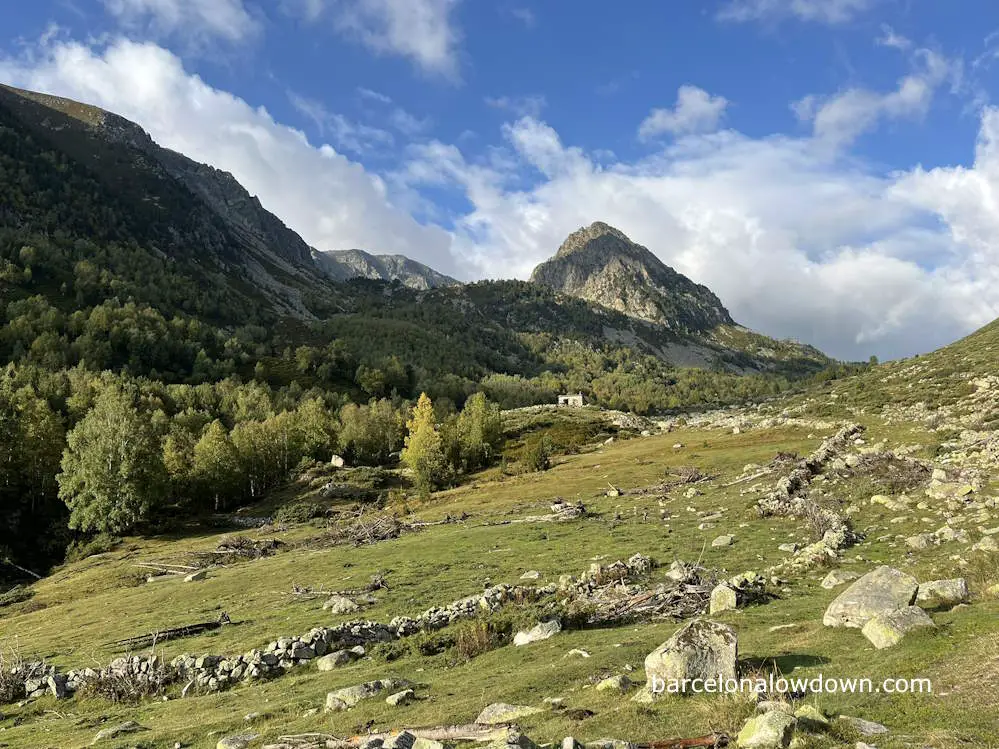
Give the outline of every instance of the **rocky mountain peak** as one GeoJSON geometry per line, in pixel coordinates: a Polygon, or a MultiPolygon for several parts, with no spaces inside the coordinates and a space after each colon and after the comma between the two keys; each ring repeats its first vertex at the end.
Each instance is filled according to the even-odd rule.
{"type": "Polygon", "coordinates": [[[570,234],[560,247],[554,257],[535,268],[530,280],[559,291],[683,333],[701,333],[711,331],[719,325],[734,324],[731,317],[718,298],[706,287],[695,282],[666,265],[648,249],[634,242],[621,231],[603,222],[597,221],[570,234]]]}

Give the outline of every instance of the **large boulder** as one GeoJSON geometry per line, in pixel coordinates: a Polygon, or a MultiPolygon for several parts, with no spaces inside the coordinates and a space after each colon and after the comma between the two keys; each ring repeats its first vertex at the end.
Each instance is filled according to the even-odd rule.
{"type": "Polygon", "coordinates": [[[962,578],[931,581],[920,584],[917,592],[916,603],[924,608],[933,609],[948,609],[965,602],[969,599],[969,592],[966,580],[962,578]]]}
{"type": "Polygon", "coordinates": [[[712,590],[710,598],[709,613],[712,616],[725,611],[736,609],[738,605],[737,591],[727,583],[720,583],[712,590]]]}
{"type": "Polygon", "coordinates": [[[825,626],[861,628],[872,618],[910,605],[914,602],[919,585],[915,578],[896,569],[886,566],[881,566],[863,576],[852,584],[831,603],[824,614],[823,621],[825,626]]]}
{"type": "Polygon", "coordinates": [[[680,629],[668,640],[647,656],[645,660],[646,683],[645,692],[660,695],[674,684],[678,685],[678,691],[685,691],[684,686],[694,679],[737,679],[737,635],[734,629],[726,625],[705,619],[695,619],[680,629]]]}
{"type": "Polygon", "coordinates": [[[862,630],[863,635],[878,649],[882,649],[896,645],[912,630],[924,627],[935,627],[934,623],[922,608],[914,606],[907,607],[880,614],[867,621],[862,630]]]}

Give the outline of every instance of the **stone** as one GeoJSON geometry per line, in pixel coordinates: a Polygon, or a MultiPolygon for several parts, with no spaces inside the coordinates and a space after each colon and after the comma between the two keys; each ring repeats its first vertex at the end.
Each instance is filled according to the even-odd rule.
{"type": "Polygon", "coordinates": [[[935,535],[931,533],[924,533],[906,538],[905,542],[908,547],[917,550],[925,550],[935,545],[937,539],[935,535]]]}
{"type": "Polygon", "coordinates": [[[124,735],[146,730],[149,730],[134,721],[127,721],[116,726],[103,729],[97,733],[91,743],[93,744],[117,738],[124,735]]]}
{"type": "Polygon", "coordinates": [[[823,617],[823,624],[827,626],[861,628],[875,616],[912,605],[918,589],[918,581],[911,576],[896,569],[886,566],[881,566],[863,576],[854,582],[829,605],[823,617]]]}
{"type": "Polygon", "coordinates": [[[520,732],[515,730],[509,730],[504,737],[499,738],[487,745],[486,749],[538,749],[537,744],[528,737],[520,732]]]}
{"type": "Polygon", "coordinates": [[[417,737],[413,745],[412,749],[445,749],[445,745],[438,741],[432,739],[417,737]]]}
{"type": "Polygon", "coordinates": [[[936,609],[947,609],[968,601],[969,597],[969,592],[966,580],[961,578],[925,582],[920,584],[917,592],[916,603],[923,608],[936,609]]]}
{"type": "Polygon", "coordinates": [[[325,672],[330,671],[348,664],[354,660],[353,654],[345,650],[339,650],[316,659],[315,661],[317,670],[325,672]]]}
{"type": "Polygon", "coordinates": [[[328,611],[334,615],[340,615],[352,613],[357,611],[361,608],[351,599],[341,595],[333,595],[323,604],[323,609],[328,611]]]}
{"type": "Polygon", "coordinates": [[[476,719],[476,723],[487,725],[499,725],[513,723],[522,718],[542,712],[541,708],[526,706],[521,706],[502,703],[493,703],[482,710],[476,719]]]}
{"type": "Polygon", "coordinates": [[[242,734],[221,738],[216,745],[216,749],[248,749],[252,742],[258,738],[258,734],[242,734]]]}
{"type": "Polygon", "coordinates": [[[58,699],[63,699],[67,697],[66,681],[66,677],[60,674],[52,674],[47,677],[45,682],[47,690],[50,694],[58,699]]]}
{"type": "Polygon", "coordinates": [[[515,636],[513,642],[514,646],[521,646],[548,639],[561,631],[561,624],[556,620],[540,623],[527,632],[518,632],[515,636]]]}
{"type": "Polygon", "coordinates": [[[568,736],[564,737],[561,743],[561,749],[582,749],[582,744],[577,740],[574,737],[568,736]]]}
{"type": "Polygon", "coordinates": [[[520,580],[536,580],[540,579],[541,575],[537,570],[531,570],[526,572],[521,576],[520,580]]]}
{"type": "Polygon", "coordinates": [[[889,734],[889,729],[885,726],[875,722],[869,721],[856,717],[841,715],[838,719],[858,733],[868,737],[889,734]]]}
{"type": "Polygon", "coordinates": [[[410,683],[404,680],[390,679],[378,680],[336,690],[327,694],[325,709],[329,712],[347,710],[357,705],[360,701],[377,696],[380,692],[392,690],[401,690],[410,687],[410,683]]]}
{"type": "Polygon", "coordinates": [[[202,581],[207,578],[207,570],[203,569],[195,571],[189,574],[184,578],[184,582],[189,582],[202,581]]]}
{"type": "Polygon", "coordinates": [[[992,552],[999,551],[999,543],[994,536],[984,536],[982,539],[972,546],[972,551],[977,551],[992,552]]]}
{"type": "Polygon", "coordinates": [[[643,691],[659,696],[674,682],[682,685],[685,680],[694,679],[737,678],[737,636],[735,630],[726,625],[704,619],[695,619],[679,629],[675,634],[645,658],[646,686],[643,691]]]}
{"type": "Polygon", "coordinates": [[[795,716],[780,710],[773,710],[756,716],[747,721],[738,735],[736,742],[738,747],[745,749],[783,749],[789,746],[792,738],[796,721],[795,716]]]}
{"type": "Polygon", "coordinates": [[[571,649],[566,655],[566,657],[573,657],[590,658],[591,654],[587,651],[582,649],[571,649]]]}
{"type": "Polygon", "coordinates": [[[716,548],[720,547],[724,547],[731,546],[734,540],[733,535],[722,535],[717,537],[712,541],[711,546],[716,548]]]}
{"type": "Polygon", "coordinates": [[[727,583],[721,583],[714,588],[711,592],[709,613],[713,616],[722,612],[736,609],[738,604],[736,590],[727,583]]]}
{"type": "Polygon", "coordinates": [[[803,704],[793,713],[798,722],[798,726],[804,728],[817,731],[826,729],[829,725],[829,721],[823,713],[813,705],[809,704],[803,704]]]}
{"type": "Polygon", "coordinates": [[[345,468],[345,461],[343,457],[338,455],[332,455],[330,462],[330,466],[334,468],[345,468]]]}
{"type": "Polygon", "coordinates": [[[882,649],[896,645],[903,639],[905,635],[917,628],[936,626],[925,611],[917,606],[908,606],[903,608],[876,615],[867,621],[862,629],[863,634],[877,649],[882,649]]]}
{"type": "Polygon", "coordinates": [[[859,575],[851,571],[839,570],[833,570],[827,574],[820,584],[823,589],[832,589],[846,583],[857,579],[859,575]]]}
{"type": "Polygon", "coordinates": [[[386,703],[392,706],[402,706],[410,704],[415,698],[415,693],[413,689],[409,688],[393,694],[386,698],[386,703]]]}
{"type": "Polygon", "coordinates": [[[595,687],[597,691],[615,691],[622,694],[627,692],[632,688],[633,684],[627,676],[623,675],[618,675],[603,679],[597,683],[595,687]]]}

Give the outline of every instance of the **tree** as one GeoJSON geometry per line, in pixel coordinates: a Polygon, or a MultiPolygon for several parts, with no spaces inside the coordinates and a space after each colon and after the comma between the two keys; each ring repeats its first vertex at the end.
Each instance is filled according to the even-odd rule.
{"type": "Polygon", "coordinates": [[[433,405],[429,397],[424,392],[420,397],[407,424],[407,433],[401,459],[414,473],[416,486],[422,494],[427,494],[447,479],[447,466],[444,454],[442,438],[435,425],[433,405]]]}
{"type": "Polygon", "coordinates": [[[484,393],[474,393],[467,401],[457,420],[456,429],[462,470],[468,472],[487,466],[500,451],[503,443],[502,419],[498,405],[489,402],[484,393]]]}
{"type": "Polygon", "coordinates": [[[402,432],[403,424],[400,416],[390,400],[384,399],[363,406],[348,404],[341,409],[339,416],[338,441],[341,452],[353,463],[379,465],[388,462],[392,454],[400,448],[403,437],[402,432]]]}
{"type": "Polygon", "coordinates": [[[239,458],[228,432],[220,421],[216,420],[206,426],[193,451],[193,473],[203,492],[212,498],[213,506],[216,511],[226,506],[228,498],[233,495],[238,484],[239,458]]]}
{"type": "Polygon", "coordinates": [[[148,420],[133,406],[133,398],[116,388],[109,388],[99,396],[93,407],[69,434],[61,465],[62,470],[58,477],[59,495],[70,509],[69,526],[80,531],[119,534],[129,531],[148,518],[150,511],[161,497],[165,482],[165,473],[159,441],[148,420]]]}

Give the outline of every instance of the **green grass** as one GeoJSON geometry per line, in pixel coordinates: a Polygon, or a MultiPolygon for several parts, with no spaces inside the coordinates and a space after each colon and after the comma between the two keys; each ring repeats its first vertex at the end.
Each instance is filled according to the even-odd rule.
{"type": "MultiPolygon", "coordinates": [[[[140,585],[139,562],[183,560],[185,552],[215,548],[220,536],[126,539],[117,549],[64,567],[34,586],[33,599],[0,610],[4,646],[66,666],[105,663],[116,654],[108,642],[170,626],[213,619],[224,609],[235,623],[213,634],[165,644],[157,650],[168,658],[181,652],[238,653],[336,619],[322,611],[323,596],[304,601],[291,594],[294,584],[329,590],[363,587],[374,573],[385,574],[389,587],[362,616],[385,621],[398,614],[413,614],[481,590],[488,582],[516,582],[524,571],[538,569],[544,581],[582,572],[597,557],[609,562],[642,552],[665,564],[679,558],[733,573],[774,565],[783,558],[779,543],[811,540],[805,524],[785,519],[760,519],[753,509],[758,493],[742,493],[755,484],[766,489],[774,477],[724,488],[749,463],[766,464],[777,451],[810,452],[824,435],[816,429],[783,428],[729,433],[683,429],[664,436],[623,440],[559,460],[551,472],[506,477],[494,468],[466,486],[433,495],[427,502],[407,501],[408,518],[432,521],[465,511],[470,517],[464,524],[437,526],[374,545],[311,550],[293,547],[320,532],[312,524],[247,533],[283,539],[294,550],[212,571],[207,581],[193,585],[174,580],[140,585]],[[624,490],[658,483],[669,468],[691,464],[717,477],[688,499],[681,487],[663,501],[672,518],[662,523],[656,495],[605,497],[609,484],[624,490]],[[583,501],[595,515],[565,524],[506,523],[525,516],[543,514],[554,497],[583,501]],[[700,513],[725,512],[714,528],[699,531],[700,513]],[[735,533],[735,545],[713,550],[709,541],[723,532],[735,533]]],[[[526,733],[541,742],[571,734],[585,741],[610,736],[637,741],[737,730],[750,710],[742,699],[705,696],[664,700],[650,707],[593,690],[596,677],[627,672],[642,680],[642,659],[676,629],[676,623],[652,623],[568,632],[525,648],[501,647],[460,664],[453,650],[427,657],[405,644],[391,663],[378,654],[330,674],[303,667],[271,682],[244,685],[223,694],[119,706],[100,701],[42,699],[21,708],[4,706],[0,742],[13,747],[73,747],[86,745],[101,725],[134,718],[151,730],[122,740],[117,746],[214,746],[218,735],[246,730],[243,715],[262,713],[251,729],[272,740],[281,734],[319,731],[349,736],[369,721],[382,729],[471,721],[484,706],[495,701],[541,705],[546,697],[563,697],[569,707],[590,709],[595,715],[580,722],[551,711],[523,721],[526,733]],[[334,689],[387,675],[418,681],[420,700],[405,708],[392,708],[375,698],[344,714],[302,716],[334,689]],[[591,652],[590,659],[565,657],[575,647],[591,652]]],[[[822,709],[885,722],[893,735],[877,745],[987,746],[999,733],[993,701],[999,670],[994,661],[996,602],[980,600],[967,608],[935,615],[938,631],[912,636],[894,650],[875,651],[857,631],[823,628],[821,614],[837,592],[819,587],[824,568],[790,583],[779,599],[722,616],[740,633],[740,657],[748,663],[774,664],[791,675],[933,677],[934,696],[837,695],[814,698],[822,709]],[[795,628],[770,631],[791,622],[795,628]]],[[[898,537],[939,526],[915,518],[893,525],[891,512],[866,502],[868,486],[853,479],[826,488],[845,504],[858,504],[855,521],[868,537],[846,555],[842,566],[862,572],[881,562],[895,563],[922,578],[951,576],[961,571],[948,545],[910,556],[898,537]]],[[[889,439],[889,445],[925,438],[925,432],[873,423],[867,439],[889,439]]],[[[812,746],[844,746],[827,736],[809,739],[812,746]]],[[[500,614],[525,620],[530,612],[509,609],[500,614]]]]}

